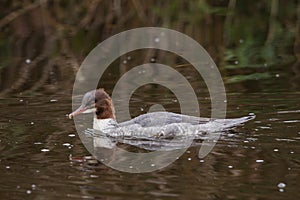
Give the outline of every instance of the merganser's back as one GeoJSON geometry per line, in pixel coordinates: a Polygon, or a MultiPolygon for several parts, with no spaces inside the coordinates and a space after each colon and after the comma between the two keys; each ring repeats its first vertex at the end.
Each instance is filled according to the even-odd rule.
{"type": "Polygon", "coordinates": [[[205,133],[220,132],[239,125],[255,118],[255,115],[250,115],[245,117],[230,119],[217,119],[203,118],[167,112],[156,112],[144,114],[125,122],[117,123],[115,119],[115,112],[112,101],[108,94],[102,88],[85,93],[83,97],[81,106],[69,115],[69,119],[81,113],[95,112],[95,116],[94,120],[93,129],[100,131],[112,137],[120,137],[118,136],[127,137],[142,138],[161,137],[165,138],[178,136],[191,135],[197,136],[205,133]]]}

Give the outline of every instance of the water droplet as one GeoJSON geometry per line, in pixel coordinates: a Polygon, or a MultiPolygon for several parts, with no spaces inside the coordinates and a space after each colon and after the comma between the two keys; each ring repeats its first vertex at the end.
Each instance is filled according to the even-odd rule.
{"type": "Polygon", "coordinates": [[[63,146],[70,146],[72,144],[68,143],[64,143],[63,146]]]}
{"type": "Polygon", "coordinates": [[[198,161],[201,163],[202,163],[206,162],[203,160],[198,161]]]}
{"type": "Polygon", "coordinates": [[[277,78],[281,76],[278,74],[276,74],[275,77],[277,77],[277,78]]]}
{"type": "Polygon", "coordinates": [[[35,186],[37,185],[33,184],[31,186],[33,190],[37,187],[35,186]]]}
{"type": "Polygon", "coordinates": [[[134,166],[129,166],[130,169],[134,168],[132,167],[134,166]]]}
{"type": "Polygon", "coordinates": [[[41,149],[42,152],[49,152],[51,150],[47,149],[41,149]]]}
{"type": "Polygon", "coordinates": [[[259,159],[255,161],[257,162],[255,163],[263,163],[265,161],[261,159],[259,159]]]}
{"type": "Polygon", "coordinates": [[[141,106],[140,111],[144,111],[144,107],[143,109],[141,106]]]}
{"type": "Polygon", "coordinates": [[[191,161],[193,159],[189,157],[188,160],[191,161]]]}
{"type": "Polygon", "coordinates": [[[157,37],[153,40],[157,43],[160,42],[160,38],[157,37]]]}
{"type": "Polygon", "coordinates": [[[277,152],[280,150],[275,148],[275,149],[272,151],[277,152]]]}
{"type": "Polygon", "coordinates": [[[6,166],[6,169],[10,169],[10,166],[6,166]]]}
{"type": "Polygon", "coordinates": [[[237,64],[235,65],[239,64],[239,61],[235,61],[234,64],[237,64]]]}
{"type": "Polygon", "coordinates": [[[279,190],[280,192],[284,192],[284,189],[280,188],[279,190]]]}
{"type": "Polygon", "coordinates": [[[156,164],[151,164],[151,167],[154,167],[155,165],[156,164]]]}
{"type": "Polygon", "coordinates": [[[231,169],[234,167],[230,165],[229,164],[228,168],[231,169]]]}
{"type": "Polygon", "coordinates": [[[33,192],[31,190],[27,190],[26,192],[27,194],[31,194],[33,192]]]}
{"type": "Polygon", "coordinates": [[[25,60],[26,64],[30,64],[31,62],[31,60],[29,58],[25,60]]]}
{"type": "Polygon", "coordinates": [[[277,187],[280,188],[285,188],[286,186],[286,184],[282,182],[278,183],[277,187]]]}
{"type": "Polygon", "coordinates": [[[131,56],[127,56],[127,60],[131,60],[131,56]]]}
{"type": "Polygon", "coordinates": [[[292,154],[294,154],[294,151],[289,152],[292,154]]]}
{"type": "Polygon", "coordinates": [[[35,123],[33,122],[29,123],[32,125],[35,123]]]}
{"type": "Polygon", "coordinates": [[[127,64],[127,60],[123,60],[123,64],[127,64]]]}
{"type": "Polygon", "coordinates": [[[23,99],[20,99],[19,102],[23,102],[23,99]]]}
{"type": "Polygon", "coordinates": [[[71,137],[75,137],[77,135],[74,134],[70,134],[67,136],[71,137]]]}
{"type": "Polygon", "coordinates": [[[55,99],[51,99],[50,102],[57,102],[59,100],[55,99]]]}
{"type": "Polygon", "coordinates": [[[151,58],[150,60],[151,62],[155,62],[157,60],[155,58],[151,58]]]}

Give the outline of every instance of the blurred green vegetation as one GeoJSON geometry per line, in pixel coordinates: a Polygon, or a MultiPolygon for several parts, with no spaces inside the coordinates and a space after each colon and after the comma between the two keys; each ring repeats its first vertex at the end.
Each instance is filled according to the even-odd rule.
{"type": "Polygon", "coordinates": [[[5,94],[10,92],[34,89],[35,91],[42,88],[38,86],[28,84],[28,79],[41,85],[47,85],[51,88],[60,83],[71,86],[76,71],[86,55],[99,43],[109,37],[119,32],[138,27],[151,26],[165,27],[177,30],[190,36],[199,42],[211,55],[221,70],[225,80],[229,83],[251,80],[267,79],[272,77],[276,70],[299,62],[300,30],[300,0],[295,1],[265,0],[256,1],[248,0],[170,0],[162,1],[118,0],[108,1],[94,0],[80,1],[46,0],[36,1],[32,0],[16,1],[3,0],[0,4],[0,93],[5,94]],[[38,71],[35,82],[29,75],[34,71],[38,71]],[[25,59],[31,59],[31,64],[25,63],[25,59]],[[46,69],[47,63],[51,63],[46,69]]]}

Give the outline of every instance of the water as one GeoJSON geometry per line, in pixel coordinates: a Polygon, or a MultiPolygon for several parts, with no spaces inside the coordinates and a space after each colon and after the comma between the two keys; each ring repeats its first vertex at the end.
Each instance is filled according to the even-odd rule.
{"type": "MultiPolygon", "coordinates": [[[[228,93],[228,117],[234,117],[253,112],[257,115],[256,119],[237,129],[235,134],[230,134],[223,136],[209,155],[203,159],[198,159],[199,146],[191,147],[177,160],[166,168],[151,173],[141,174],[131,174],[119,172],[109,168],[93,159],[82,144],[75,131],[73,121],[68,119],[65,115],[71,111],[70,95],[63,95],[40,97],[28,97],[2,98],[0,102],[2,115],[0,124],[1,152],[0,170],[1,178],[1,199],[9,198],[14,199],[34,198],[61,199],[74,198],[151,199],[155,198],[162,199],[242,199],[246,198],[293,199],[298,195],[300,162],[299,161],[300,144],[299,115],[299,100],[300,94],[296,92],[284,92],[280,93],[228,93]],[[279,187],[279,183],[284,183],[286,187],[279,187]]],[[[131,107],[138,109],[136,101],[131,107]]]]}

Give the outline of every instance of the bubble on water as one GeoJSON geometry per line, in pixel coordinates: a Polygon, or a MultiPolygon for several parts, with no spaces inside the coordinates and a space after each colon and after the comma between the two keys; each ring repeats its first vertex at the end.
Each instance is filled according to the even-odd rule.
{"type": "Polygon", "coordinates": [[[31,125],[34,125],[34,122],[30,122],[31,125]]]}
{"type": "Polygon", "coordinates": [[[58,102],[58,100],[56,99],[51,99],[50,102],[58,102]]]}
{"type": "Polygon", "coordinates": [[[157,37],[153,40],[157,43],[159,43],[160,42],[160,38],[157,37]]]}
{"type": "Polygon", "coordinates": [[[155,62],[157,60],[155,58],[151,58],[150,60],[151,62],[155,62]]]}
{"type": "Polygon", "coordinates": [[[37,187],[35,186],[37,185],[33,184],[31,186],[33,190],[37,187]]]}
{"type": "Polygon", "coordinates": [[[277,187],[280,188],[285,188],[286,186],[286,184],[282,182],[278,183],[277,187]]]}
{"type": "Polygon", "coordinates": [[[33,192],[31,190],[27,190],[26,192],[27,194],[31,194],[33,192]]]}
{"type": "Polygon", "coordinates": [[[70,134],[67,136],[71,137],[75,137],[77,135],[74,134],[70,134]]]}
{"type": "Polygon", "coordinates": [[[276,148],[272,151],[277,152],[280,150],[276,148]]]}
{"type": "Polygon", "coordinates": [[[188,160],[191,161],[193,159],[189,157],[188,160]]]}
{"type": "Polygon", "coordinates": [[[131,60],[131,56],[127,56],[127,60],[131,60]]]}
{"type": "Polygon", "coordinates": [[[234,167],[231,165],[229,165],[228,168],[231,169],[234,167]]]}
{"type": "Polygon", "coordinates": [[[280,188],[279,190],[280,192],[284,192],[284,189],[280,188]]]}
{"type": "Polygon", "coordinates": [[[67,146],[67,147],[71,145],[70,143],[64,143],[63,146],[67,146]]]}
{"type": "Polygon", "coordinates": [[[245,41],[243,39],[239,39],[239,43],[243,43],[245,41]]]}
{"type": "Polygon", "coordinates": [[[259,159],[255,161],[257,162],[255,163],[263,163],[265,161],[261,159],[259,159]]]}
{"type": "Polygon", "coordinates": [[[239,64],[239,61],[235,61],[234,64],[237,64],[235,65],[239,64]]]}
{"type": "Polygon", "coordinates": [[[123,64],[127,64],[127,60],[123,60],[123,64]]]}
{"type": "Polygon", "coordinates": [[[30,64],[31,62],[32,61],[28,58],[25,60],[26,64],[30,64]]]}
{"type": "Polygon", "coordinates": [[[201,163],[202,163],[206,162],[203,160],[198,161],[201,163]]]}
{"type": "Polygon", "coordinates": [[[49,152],[50,150],[45,148],[40,150],[43,152],[49,152]]]}
{"type": "Polygon", "coordinates": [[[154,167],[155,165],[156,164],[151,164],[151,167],[154,167]]]}
{"type": "Polygon", "coordinates": [[[23,102],[25,100],[21,99],[20,98],[19,102],[23,102]]]}
{"type": "Polygon", "coordinates": [[[277,78],[281,76],[278,74],[276,74],[275,77],[277,77],[277,78]]]}
{"type": "Polygon", "coordinates": [[[36,142],[33,144],[38,145],[42,144],[42,142],[36,142]]]}
{"type": "Polygon", "coordinates": [[[10,169],[10,166],[6,166],[6,169],[10,169]]]}
{"type": "Polygon", "coordinates": [[[134,168],[132,167],[134,166],[129,166],[130,169],[134,168]]]}
{"type": "Polygon", "coordinates": [[[144,111],[144,107],[143,109],[141,106],[140,111],[144,111]]]}
{"type": "Polygon", "coordinates": [[[291,151],[290,154],[294,154],[294,151],[291,151]]]}

